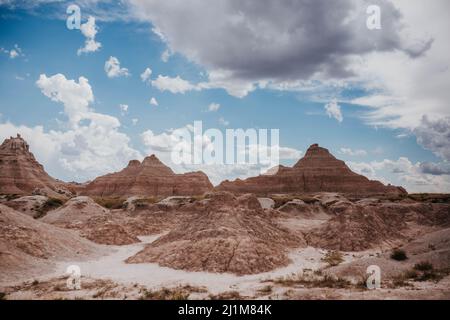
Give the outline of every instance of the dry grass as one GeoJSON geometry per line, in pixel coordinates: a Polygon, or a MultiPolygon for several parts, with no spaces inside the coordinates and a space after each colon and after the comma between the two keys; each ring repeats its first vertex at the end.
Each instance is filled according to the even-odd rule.
{"type": "Polygon", "coordinates": [[[100,198],[96,197],[92,199],[101,206],[108,209],[121,209],[125,200],[126,199],[120,198],[100,198]]]}
{"type": "Polygon", "coordinates": [[[154,291],[150,291],[146,289],[144,289],[140,298],[140,300],[186,300],[188,299],[190,294],[185,292],[181,290],[175,289],[162,288],[162,289],[154,291]]]}
{"type": "Polygon", "coordinates": [[[392,283],[394,287],[409,286],[411,285],[411,281],[419,282],[426,281],[432,281],[436,283],[438,282],[450,274],[450,268],[440,269],[434,269],[433,265],[427,261],[423,261],[414,265],[413,269],[408,270],[393,279],[392,283]]]}
{"type": "Polygon", "coordinates": [[[284,286],[291,287],[302,286],[308,288],[348,288],[353,285],[346,279],[329,275],[306,275],[298,274],[292,276],[282,277],[272,280],[273,283],[284,286]]]}
{"type": "Polygon", "coordinates": [[[337,251],[328,251],[325,256],[321,259],[322,261],[328,263],[328,265],[329,267],[336,266],[343,262],[344,260],[341,252],[337,251]]]}
{"type": "Polygon", "coordinates": [[[209,295],[209,298],[212,300],[242,300],[246,298],[242,296],[241,296],[239,292],[237,291],[225,291],[227,292],[223,292],[216,295],[209,295]]]}

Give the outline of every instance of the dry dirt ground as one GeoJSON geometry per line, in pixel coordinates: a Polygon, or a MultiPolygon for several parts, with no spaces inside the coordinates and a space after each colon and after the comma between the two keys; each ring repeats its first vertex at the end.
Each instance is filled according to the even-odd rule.
{"type": "Polygon", "coordinates": [[[392,204],[383,204],[387,209],[381,212],[371,205],[352,202],[335,195],[321,195],[307,202],[287,200],[272,210],[272,203],[261,209],[253,197],[232,197],[226,193],[180,204],[180,199],[173,205],[165,203],[144,205],[140,209],[111,211],[99,208],[88,199],[75,199],[38,220],[2,205],[0,217],[0,299],[303,299],[450,299],[450,231],[448,206],[407,204],[399,208],[392,204]],[[211,259],[203,249],[194,247],[190,252],[179,252],[189,247],[198,240],[218,248],[216,255],[229,254],[220,248],[224,240],[236,241],[244,239],[247,243],[242,254],[234,254],[226,260],[227,266],[235,258],[234,267],[219,273],[210,266],[223,266],[221,258],[211,259]],[[365,285],[369,265],[378,265],[381,270],[381,289],[369,290],[365,285]],[[283,262],[266,269],[259,267],[261,256],[276,249],[283,262]],[[76,265],[81,270],[80,289],[69,289],[67,267],[76,265]],[[119,232],[119,239],[127,239],[124,235],[133,236],[133,241],[116,241],[111,225],[120,225],[132,221],[131,225],[119,232]],[[396,212],[403,218],[396,230],[393,224],[382,222],[396,212]],[[408,254],[406,260],[398,261],[391,258],[393,247],[408,254]],[[195,258],[196,251],[203,254],[204,264],[195,261],[185,266],[179,262],[195,258]],[[105,227],[109,237],[96,237],[91,233],[98,227],[105,227]],[[365,229],[363,216],[371,213],[370,230],[365,229]],[[89,207],[96,208],[96,214],[76,213],[89,207]],[[268,246],[268,250],[253,250],[252,243],[268,246]],[[243,261],[247,251],[255,257],[253,262],[243,261]],[[201,212],[208,214],[207,219],[199,223],[201,212]],[[342,250],[341,243],[347,248],[356,248],[356,251],[342,250]],[[376,244],[368,248],[365,242],[370,240],[376,244]],[[286,237],[269,243],[271,237],[286,237]],[[244,266],[248,272],[239,272],[239,266],[244,266]],[[247,223],[248,216],[259,222],[247,223]],[[164,260],[155,259],[162,251],[164,260]],[[142,257],[142,261],[131,261],[137,257],[142,257]],[[100,224],[105,218],[110,224],[100,224]],[[148,227],[139,226],[144,220],[148,227]],[[341,239],[337,248],[335,238],[341,239]],[[347,242],[342,237],[351,237],[347,242]],[[326,233],[319,238],[320,232],[326,233]]]}

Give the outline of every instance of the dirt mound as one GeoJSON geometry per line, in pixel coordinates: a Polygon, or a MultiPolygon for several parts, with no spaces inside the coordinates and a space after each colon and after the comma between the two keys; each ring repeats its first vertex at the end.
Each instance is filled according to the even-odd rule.
{"type": "Polygon", "coordinates": [[[99,250],[93,243],[82,238],[70,231],[66,230],[41,222],[8,207],[0,204],[0,282],[17,278],[23,278],[25,274],[38,274],[43,268],[48,269],[51,263],[56,260],[78,257],[91,254],[99,250]]]}
{"type": "Polygon", "coordinates": [[[391,241],[400,240],[407,240],[409,231],[413,226],[417,226],[425,230],[425,226],[444,227],[449,226],[450,220],[450,206],[446,204],[402,203],[372,203],[368,205],[355,204],[343,201],[336,201],[328,207],[329,212],[335,215],[328,222],[313,230],[306,235],[307,240],[309,245],[330,249],[346,251],[359,251],[387,244],[391,241]]]}
{"type": "Polygon", "coordinates": [[[41,221],[59,226],[65,228],[78,230],[82,236],[96,243],[112,245],[125,245],[140,242],[138,236],[145,235],[149,235],[163,231],[170,226],[169,217],[165,212],[153,212],[147,211],[134,214],[123,210],[115,210],[111,211],[99,205],[89,197],[83,196],[79,196],[68,201],[60,208],[48,213],[41,221]]]}
{"type": "Polygon", "coordinates": [[[402,187],[386,186],[378,181],[372,181],[361,175],[355,173],[342,161],[337,159],[326,149],[313,144],[308,149],[304,157],[297,162],[293,167],[289,167],[279,166],[275,174],[252,177],[244,180],[226,181],[223,182],[215,189],[221,191],[229,191],[235,193],[252,193],[261,195],[275,193],[303,193],[326,192],[337,192],[356,195],[389,194],[402,195],[407,193],[402,187]]]}
{"type": "Polygon", "coordinates": [[[94,216],[101,216],[109,214],[111,212],[109,210],[97,204],[95,201],[88,197],[84,196],[79,196],[69,200],[61,207],[48,213],[48,214],[40,220],[44,222],[66,227],[76,227],[77,224],[81,224],[85,222],[94,216]]]}
{"type": "Polygon", "coordinates": [[[45,205],[49,199],[48,197],[40,195],[35,195],[31,196],[26,196],[15,199],[2,203],[12,208],[17,211],[21,212],[30,216],[34,218],[39,217],[43,212],[45,205]]]}
{"type": "Polygon", "coordinates": [[[262,209],[256,197],[248,195],[238,198],[229,193],[208,194],[205,199],[183,207],[183,213],[190,213],[189,217],[168,233],[149,245],[143,250],[127,260],[128,263],[156,262],[163,266],[193,271],[228,272],[240,275],[258,273],[271,270],[288,264],[289,260],[286,254],[287,249],[302,244],[301,239],[289,233],[274,222],[274,212],[262,209]]]}

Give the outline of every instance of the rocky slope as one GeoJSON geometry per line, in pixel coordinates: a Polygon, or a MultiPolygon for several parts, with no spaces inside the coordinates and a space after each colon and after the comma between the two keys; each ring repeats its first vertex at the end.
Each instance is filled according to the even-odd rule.
{"type": "Polygon", "coordinates": [[[287,255],[288,249],[297,246],[304,244],[303,240],[275,223],[275,213],[271,211],[264,211],[255,197],[250,195],[245,195],[237,198],[228,192],[209,194],[206,199],[179,208],[187,218],[167,234],[161,237],[134,256],[127,259],[128,263],[156,262],[163,266],[193,271],[228,272],[240,275],[258,273],[271,270],[289,263],[287,255]]]}
{"type": "Polygon", "coordinates": [[[53,196],[63,196],[72,194],[64,183],[53,178],[48,175],[41,164],[36,160],[34,156],[29,150],[29,146],[23,138],[18,133],[17,137],[11,137],[3,142],[0,147],[0,194],[17,195],[26,195],[37,194],[53,196]]]}
{"type": "Polygon", "coordinates": [[[316,144],[312,144],[308,149],[304,157],[297,162],[293,167],[288,167],[280,166],[275,174],[252,177],[245,180],[225,181],[220,184],[216,189],[220,191],[229,191],[235,193],[249,193],[260,194],[283,193],[304,193],[327,192],[337,192],[356,195],[395,194],[406,194],[406,192],[402,187],[386,186],[378,181],[372,181],[361,175],[352,172],[344,162],[335,158],[327,149],[320,147],[316,144]]]}
{"type": "Polygon", "coordinates": [[[176,174],[168,167],[161,162],[154,154],[145,158],[141,164],[138,160],[131,160],[128,166],[120,172],[108,174],[97,178],[86,186],[86,188],[80,194],[91,196],[104,197],[120,197],[124,198],[132,196],[161,196],[184,195],[200,195],[212,189],[213,187],[208,178],[203,172],[194,172],[182,174],[176,174]]]}
{"type": "Polygon", "coordinates": [[[36,220],[26,215],[0,204],[0,283],[4,279],[23,278],[24,274],[33,275],[37,275],[44,269],[48,270],[49,266],[52,262],[66,258],[78,258],[92,254],[99,250],[94,243],[80,237],[71,231],[62,229],[36,220]]]}

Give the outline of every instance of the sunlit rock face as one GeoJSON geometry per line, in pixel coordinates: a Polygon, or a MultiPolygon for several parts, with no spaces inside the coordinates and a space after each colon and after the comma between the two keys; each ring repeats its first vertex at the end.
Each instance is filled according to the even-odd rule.
{"type": "Polygon", "coordinates": [[[193,172],[182,174],[176,174],[167,166],[162,163],[154,154],[145,158],[142,163],[137,160],[133,160],[129,162],[128,166],[119,172],[105,175],[97,178],[86,186],[85,190],[81,194],[92,196],[109,197],[148,196],[196,195],[200,195],[212,189],[213,187],[205,173],[201,172],[193,172]]]}
{"type": "Polygon", "coordinates": [[[338,160],[326,149],[321,147],[317,144],[313,144],[308,149],[304,157],[297,162],[293,167],[289,167],[279,166],[278,171],[274,174],[249,178],[245,180],[225,181],[220,184],[217,188],[219,190],[237,193],[252,193],[259,194],[282,193],[303,193],[326,192],[335,192],[358,195],[391,194],[406,194],[406,192],[402,187],[386,186],[378,181],[373,181],[350,170],[344,161],[338,160]]]}

